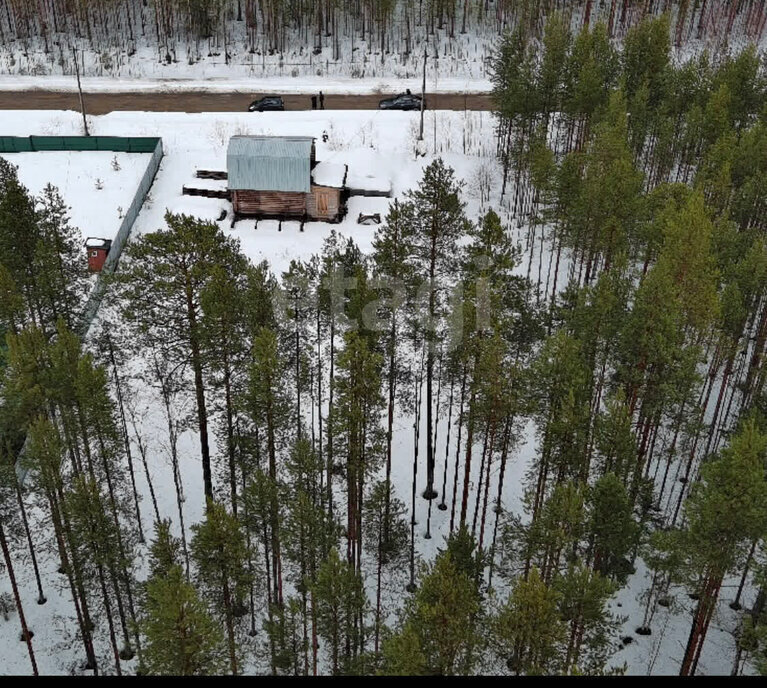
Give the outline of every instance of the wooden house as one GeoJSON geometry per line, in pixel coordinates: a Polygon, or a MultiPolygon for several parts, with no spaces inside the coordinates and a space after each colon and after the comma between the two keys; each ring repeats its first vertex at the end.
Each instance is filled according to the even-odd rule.
{"type": "Polygon", "coordinates": [[[342,215],[344,208],[344,191],[346,166],[316,162],[314,138],[307,137],[235,136],[230,139],[227,152],[227,168],[228,188],[236,217],[241,216],[310,219],[335,221],[342,215]]]}
{"type": "Polygon", "coordinates": [[[90,272],[101,272],[110,250],[111,246],[111,240],[102,238],[88,237],[85,243],[88,259],[88,267],[90,272]]]}

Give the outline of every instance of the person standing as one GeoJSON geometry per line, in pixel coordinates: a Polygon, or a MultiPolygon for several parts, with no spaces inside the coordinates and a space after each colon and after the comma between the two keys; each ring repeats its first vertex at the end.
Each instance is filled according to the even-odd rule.
{"type": "Polygon", "coordinates": [[[319,97],[320,109],[324,110],[324,96],[322,92],[320,90],[319,95],[319,97]]]}
{"type": "Polygon", "coordinates": [[[316,110],[317,108],[317,97],[316,95],[312,95],[311,98],[311,102],[312,110],[316,110]]]}

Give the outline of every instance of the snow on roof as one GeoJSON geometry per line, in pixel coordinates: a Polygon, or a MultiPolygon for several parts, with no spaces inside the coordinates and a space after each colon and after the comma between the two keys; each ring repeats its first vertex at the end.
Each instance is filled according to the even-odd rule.
{"type": "Polygon", "coordinates": [[[88,237],[85,242],[86,248],[101,248],[108,249],[111,245],[111,240],[102,238],[88,237]]]}
{"type": "Polygon", "coordinates": [[[368,214],[380,213],[382,221],[388,212],[391,199],[382,197],[374,197],[352,196],[347,200],[347,217],[352,218],[355,224],[359,213],[368,214]]]}
{"type": "Polygon", "coordinates": [[[286,137],[264,136],[233,136],[229,141],[227,153],[228,188],[236,190],[246,190],[300,192],[308,193],[310,189],[310,164],[313,141],[313,137],[302,136],[286,137]]]}
{"type": "Polygon", "coordinates": [[[182,196],[172,200],[168,205],[168,210],[172,213],[190,215],[199,219],[213,222],[218,220],[223,210],[228,210],[229,206],[228,202],[222,199],[192,196],[182,196]]]}
{"type": "Polygon", "coordinates": [[[312,171],[312,180],[315,185],[322,186],[340,188],[344,185],[344,181],[347,173],[347,166],[343,164],[324,162],[319,162],[312,171]]]}
{"type": "Polygon", "coordinates": [[[362,174],[351,171],[347,174],[346,186],[351,189],[367,191],[377,191],[391,193],[391,180],[381,176],[377,176],[373,174],[362,174]]]}
{"type": "Polygon", "coordinates": [[[227,180],[193,178],[184,184],[185,187],[218,191],[225,191],[227,188],[227,180]]]}

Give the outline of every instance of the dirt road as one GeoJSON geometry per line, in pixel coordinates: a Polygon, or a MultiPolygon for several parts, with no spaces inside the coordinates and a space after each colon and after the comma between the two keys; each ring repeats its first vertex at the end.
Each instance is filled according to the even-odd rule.
{"type": "MultiPolygon", "coordinates": [[[[85,109],[90,114],[99,115],[115,111],[221,112],[244,112],[252,101],[266,94],[185,92],[181,93],[84,93],[85,109]]],[[[40,91],[0,92],[0,110],[79,110],[78,93],[40,91]]],[[[491,96],[487,94],[427,94],[426,98],[428,109],[465,110],[491,110],[491,96]]],[[[325,95],[325,109],[337,109],[342,110],[377,109],[379,100],[394,94],[346,95],[331,95],[325,95]]],[[[283,96],[286,110],[311,110],[311,94],[290,94],[283,96]]]]}

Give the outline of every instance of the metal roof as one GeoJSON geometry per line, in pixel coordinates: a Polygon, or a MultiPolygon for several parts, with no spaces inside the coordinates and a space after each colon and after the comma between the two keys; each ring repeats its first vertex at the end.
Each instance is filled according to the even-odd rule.
{"type": "Polygon", "coordinates": [[[310,193],[310,166],[313,137],[232,136],[229,142],[227,153],[228,187],[234,190],[281,191],[310,193]]]}

